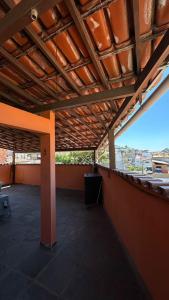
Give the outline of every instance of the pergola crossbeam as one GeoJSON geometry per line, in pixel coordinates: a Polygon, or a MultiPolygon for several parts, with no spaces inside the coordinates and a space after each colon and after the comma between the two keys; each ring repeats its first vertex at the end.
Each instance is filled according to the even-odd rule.
{"type": "Polygon", "coordinates": [[[52,109],[53,110],[61,110],[70,109],[78,107],[96,103],[107,101],[114,99],[118,99],[134,95],[135,91],[135,87],[133,86],[126,86],[124,87],[119,88],[103,91],[105,92],[101,92],[85,96],[80,96],[72,99],[68,101],[64,101],[57,103],[47,105],[43,105],[43,107],[38,107],[32,110],[32,112],[36,113],[52,109]]]}

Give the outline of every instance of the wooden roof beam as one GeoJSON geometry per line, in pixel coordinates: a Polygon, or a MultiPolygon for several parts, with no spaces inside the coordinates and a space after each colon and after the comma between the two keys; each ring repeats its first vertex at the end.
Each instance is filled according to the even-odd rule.
{"type": "Polygon", "coordinates": [[[89,142],[92,142],[86,137],[88,136],[86,136],[80,131],[75,128],[75,126],[71,126],[68,122],[68,119],[63,117],[61,117],[57,115],[56,118],[56,125],[57,123],[57,117],[62,123],[62,121],[66,122],[66,126],[70,128],[72,130],[73,128],[73,132],[74,131],[83,138],[89,142]]]}
{"type": "Polygon", "coordinates": [[[20,107],[25,110],[25,105],[18,100],[16,96],[10,95],[10,94],[0,90],[0,102],[2,102],[6,104],[10,104],[5,100],[7,100],[11,102],[11,104],[15,104],[15,106],[20,107]]]}
{"type": "MultiPolygon", "coordinates": [[[[108,123],[110,121],[107,116],[104,115],[107,114],[110,116],[112,113],[112,111],[110,110],[106,111],[103,111],[95,113],[97,114],[97,116],[101,117],[99,116],[104,116],[108,123]]],[[[78,115],[78,118],[79,119],[85,120],[83,119],[88,118],[94,117],[93,116],[93,115],[91,112],[90,114],[86,115],[88,114],[82,115],[78,115]]],[[[77,117],[75,117],[69,116],[71,117],[67,117],[66,119],[72,121],[76,120],[77,118],[77,117]]],[[[56,114],[56,119],[58,115],[59,114],[56,114]]]]}
{"type": "MultiPolygon", "coordinates": [[[[67,138],[65,135],[64,138],[67,139],[69,139],[72,143],[76,144],[76,145],[78,148],[81,143],[84,144],[84,142],[80,140],[79,141],[79,137],[78,139],[77,136],[68,131],[64,126],[62,126],[58,123],[56,124],[60,127],[57,129],[56,127],[56,132],[59,128],[59,131],[63,131],[64,132],[69,136],[71,137],[69,138],[67,138]],[[75,140],[78,142],[73,141],[75,140]]],[[[93,142],[89,140],[89,143],[92,144],[93,142]]]]}
{"type": "Polygon", "coordinates": [[[72,137],[79,142],[79,139],[75,137],[77,136],[75,136],[65,128],[61,126],[58,124],[57,125],[59,126],[59,130],[64,132],[69,136],[71,136],[71,139],[70,137],[68,138],[71,142],[77,146],[78,146],[77,142],[75,142],[72,138],[72,137]]]}
{"type": "Polygon", "coordinates": [[[4,84],[3,85],[11,90],[22,97],[23,98],[37,105],[42,105],[42,103],[37,99],[33,97],[28,93],[24,93],[26,92],[23,90],[18,86],[14,84],[9,80],[8,80],[6,76],[3,76],[1,73],[0,76],[0,83],[4,84]]]}
{"type": "MultiPolygon", "coordinates": [[[[132,1],[133,5],[133,10],[134,26],[135,42],[135,49],[136,65],[137,75],[139,75],[140,71],[140,32],[139,15],[139,0],[134,0],[132,1]]],[[[141,104],[142,100],[142,96],[141,92],[138,96],[139,101],[141,104]]]]}
{"type": "Polygon", "coordinates": [[[35,83],[39,86],[52,97],[58,100],[58,95],[49,88],[44,82],[39,79],[32,73],[21,63],[14,57],[5,50],[4,48],[0,47],[0,54],[5,57],[8,61],[20,71],[27,76],[35,83]]]}
{"type": "MultiPolygon", "coordinates": [[[[53,54],[49,51],[47,47],[43,41],[33,29],[32,31],[32,27],[29,25],[24,28],[24,29],[29,36],[34,42],[36,45],[42,52],[47,58],[50,62],[55,68],[64,78],[75,91],[79,94],[81,94],[81,93],[78,88],[74,82],[68,75],[56,60],[53,54]]],[[[46,11],[53,6],[62,1],[60,0],[50,0],[46,1],[42,0],[32,0],[28,1],[26,0],[22,0],[21,3],[24,2],[30,5],[30,2],[35,2],[33,1],[43,4],[44,7],[46,7],[44,11],[46,11]]],[[[16,9],[12,3],[7,0],[4,1],[11,10],[7,15],[8,15],[13,11],[16,9]]],[[[23,30],[23,27],[26,25],[23,25],[22,28],[23,30]]],[[[30,21],[28,24],[31,23],[30,21]]],[[[19,14],[20,16],[20,11],[19,14]]]]}
{"type": "Polygon", "coordinates": [[[95,130],[94,130],[84,121],[80,119],[78,119],[78,114],[74,111],[71,111],[70,114],[75,117],[77,118],[77,121],[87,128],[88,128],[88,129],[97,139],[98,135],[96,131],[95,133],[95,130]]]}
{"type": "Polygon", "coordinates": [[[96,147],[87,147],[89,146],[86,147],[82,146],[84,147],[70,148],[56,148],[56,152],[60,152],[73,151],[92,151],[96,150],[96,147]]]}
{"type": "Polygon", "coordinates": [[[77,7],[77,5],[74,0],[66,0],[65,3],[73,19],[77,29],[79,32],[84,43],[85,44],[88,51],[91,59],[103,84],[106,88],[109,88],[109,85],[105,75],[104,71],[100,62],[95,51],[93,44],[90,38],[90,36],[87,30],[82,17],[77,7]]]}
{"type": "Polygon", "coordinates": [[[135,50],[136,60],[137,70],[137,74],[141,73],[140,72],[140,34],[139,17],[139,0],[135,0],[131,1],[133,2],[133,10],[134,26],[135,42],[135,50]]]}
{"type": "Polygon", "coordinates": [[[117,113],[110,124],[109,128],[108,129],[103,136],[98,144],[98,146],[100,145],[107,134],[109,129],[116,126],[125,112],[130,108],[131,104],[139,95],[145,87],[148,82],[154,74],[154,73],[166,58],[169,54],[169,29],[168,29],[163,38],[149,60],[147,64],[141,73],[136,82],[135,87],[136,91],[134,95],[131,97],[127,97],[126,99],[117,113]]]}
{"type": "Polygon", "coordinates": [[[42,52],[48,60],[54,67],[63,77],[73,89],[74,90],[79,94],[81,94],[77,86],[74,82],[69,76],[67,73],[60,65],[56,60],[56,59],[54,56],[47,47],[43,41],[34,30],[33,31],[30,25],[25,28],[26,33],[29,35],[29,36],[34,42],[36,45],[42,52]]]}
{"type": "Polygon", "coordinates": [[[22,0],[18,5],[14,6],[11,1],[7,0],[4,1],[8,7],[13,8],[6,15],[5,17],[0,20],[0,45],[1,45],[7,40],[13,36],[16,33],[22,29],[33,21],[31,17],[31,9],[33,8],[37,10],[39,15],[46,11],[61,1],[59,0],[46,0],[48,1],[40,0],[22,0]]]}
{"type": "Polygon", "coordinates": [[[101,123],[101,127],[105,130],[107,129],[104,123],[104,122],[101,118],[101,116],[98,116],[96,112],[91,108],[93,107],[88,106],[88,109],[91,110],[92,114],[93,117],[97,120],[100,125],[101,123]]]}
{"type": "Polygon", "coordinates": [[[133,96],[135,93],[135,87],[133,86],[126,86],[118,88],[109,90],[85,96],[81,96],[74,98],[70,100],[64,101],[57,103],[47,105],[43,105],[43,107],[38,107],[32,110],[32,112],[36,113],[49,110],[51,110],[49,109],[61,111],[60,110],[70,109],[87,105],[106,101],[110,101],[108,100],[123,98],[129,96],[133,96]]]}

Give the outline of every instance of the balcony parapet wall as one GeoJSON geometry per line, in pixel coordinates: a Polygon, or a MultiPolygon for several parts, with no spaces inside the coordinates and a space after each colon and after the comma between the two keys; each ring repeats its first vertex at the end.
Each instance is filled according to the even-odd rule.
{"type": "Polygon", "coordinates": [[[110,168],[102,166],[103,165],[96,165],[100,168],[106,169],[108,173],[112,172],[114,174],[121,177],[122,178],[129,183],[133,185],[137,188],[141,190],[154,196],[159,197],[165,200],[168,200],[169,202],[169,177],[168,179],[160,178],[155,178],[151,176],[147,175],[142,175],[138,173],[134,172],[125,171],[119,170],[111,170],[110,168]]]}
{"type": "MultiPolygon", "coordinates": [[[[85,173],[91,173],[94,167],[90,164],[57,164],[55,165],[56,171],[56,187],[59,188],[67,189],[84,190],[84,178],[83,178],[85,173]]],[[[40,164],[17,164],[15,167],[15,183],[21,184],[40,185],[40,164]]],[[[12,182],[12,165],[0,165],[0,181],[2,181],[4,185],[5,184],[11,184],[12,182]]]]}
{"type": "MultiPolygon", "coordinates": [[[[144,181],[141,177],[137,177],[137,175],[109,169],[109,168],[98,166],[98,170],[103,179],[104,208],[119,236],[121,241],[138,273],[140,274],[153,299],[158,300],[169,299],[169,261],[168,257],[169,249],[169,210],[168,193],[164,192],[160,185],[158,185],[152,188],[151,180],[149,179],[144,181]]],[[[155,186],[155,181],[153,183],[155,186]]]]}

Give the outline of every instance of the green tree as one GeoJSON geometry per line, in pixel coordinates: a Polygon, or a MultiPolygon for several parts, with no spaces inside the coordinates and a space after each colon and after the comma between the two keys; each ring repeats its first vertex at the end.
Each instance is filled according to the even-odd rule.
{"type": "Polygon", "coordinates": [[[93,151],[71,151],[69,152],[57,152],[56,155],[55,160],[56,158],[56,163],[61,164],[83,164],[92,163],[93,161],[93,151]]]}

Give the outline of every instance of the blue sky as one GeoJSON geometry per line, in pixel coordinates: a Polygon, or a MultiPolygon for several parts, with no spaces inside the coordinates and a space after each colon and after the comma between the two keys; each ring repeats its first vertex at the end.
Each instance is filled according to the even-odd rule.
{"type": "MultiPolygon", "coordinates": [[[[160,151],[167,147],[169,148],[169,89],[168,92],[164,95],[146,112],[125,132],[120,137],[116,139],[116,145],[123,146],[127,145],[127,146],[139,149],[146,149],[154,151],[158,150],[160,151]]],[[[169,67],[164,73],[164,79],[169,73],[169,67]]]]}

